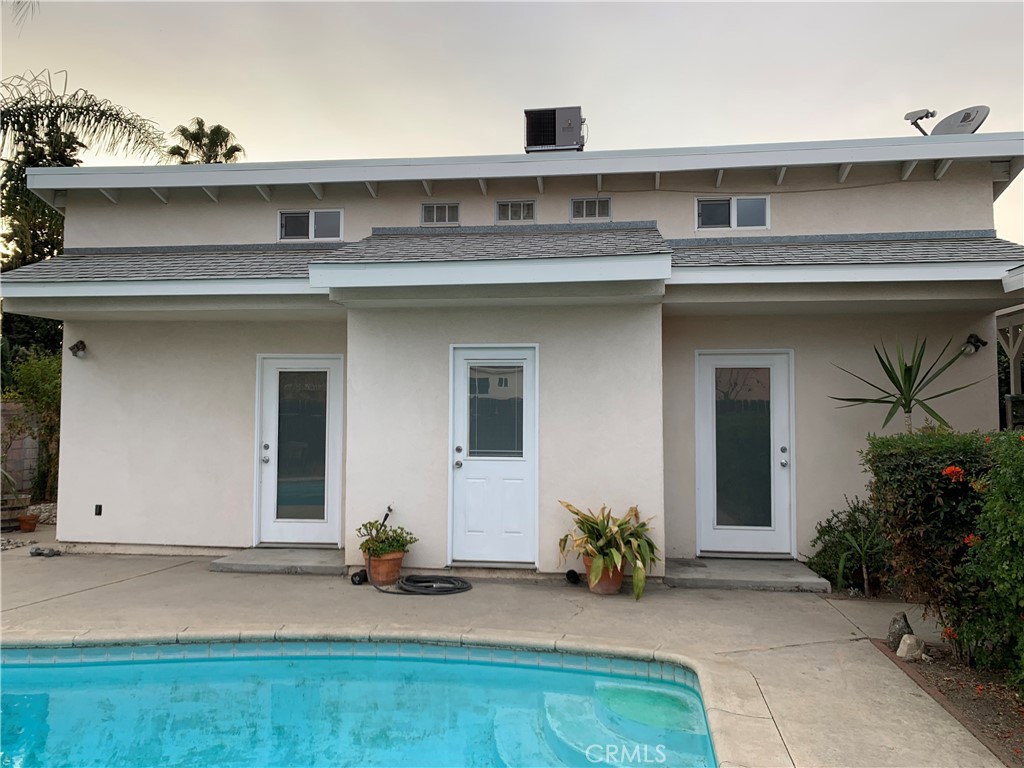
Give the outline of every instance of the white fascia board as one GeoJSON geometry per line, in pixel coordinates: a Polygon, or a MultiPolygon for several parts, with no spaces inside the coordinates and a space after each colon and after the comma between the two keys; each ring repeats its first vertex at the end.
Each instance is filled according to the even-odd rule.
{"type": "Polygon", "coordinates": [[[179,280],[81,281],[5,281],[1,291],[4,297],[35,298],[92,297],[166,296],[271,295],[329,294],[329,290],[312,288],[305,278],[292,279],[201,279],[179,280]]]}
{"type": "Polygon", "coordinates": [[[28,187],[41,195],[43,190],[299,185],[354,182],[419,181],[425,179],[536,178],[564,176],[794,166],[805,166],[938,160],[1007,159],[1024,156],[1024,133],[1003,133],[907,137],[876,139],[595,152],[490,156],[221,164],[208,166],[186,165],[114,167],[28,168],[28,187]]]}
{"type": "Polygon", "coordinates": [[[951,281],[988,281],[1004,279],[1007,274],[1007,262],[970,262],[965,263],[879,264],[850,265],[709,266],[705,267],[673,267],[669,285],[782,284],[819,283],[914,282],[951,281]]]}
{"type": "Polygon", "coordinates": [[[1005,293],[1010,293],[1019,292],[1024,299],[1024,264],[1022,266],[1012,269],[1003,276],[1002,281],[1005,293]]]}
{"type": "Polygon", "coordinates": [[[564,257],[549,259],[517,259],[480,261],[408,262],[324,264],[310,264],[310,284],[316,288],[347,288],[525,284],[621,281],[666,280],[671,276],[671,257],[667,254],[587,257],[564,257]]]}

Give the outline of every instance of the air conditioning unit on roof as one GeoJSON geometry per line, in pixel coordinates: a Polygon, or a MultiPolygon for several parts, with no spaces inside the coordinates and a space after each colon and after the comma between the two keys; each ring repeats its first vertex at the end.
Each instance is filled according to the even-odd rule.
{"type": "Polygon", "coordinates": [[[544,109],[525,110],[525,152],[583,150],[585,141],[583,136],[582,127],[585,121],[581,113],[581,106],[544,109]]]}

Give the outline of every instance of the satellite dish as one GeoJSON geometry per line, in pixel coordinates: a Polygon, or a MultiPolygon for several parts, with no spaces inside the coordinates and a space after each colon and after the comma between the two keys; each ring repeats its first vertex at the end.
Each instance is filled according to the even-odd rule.
{"type": "Polygon", "coordinates": [[[960,110],[946,117],[933,127],[931,135],[965,134],[975,133],[988,116],[990,111],[988,106],[979,105],[960,110]]]}

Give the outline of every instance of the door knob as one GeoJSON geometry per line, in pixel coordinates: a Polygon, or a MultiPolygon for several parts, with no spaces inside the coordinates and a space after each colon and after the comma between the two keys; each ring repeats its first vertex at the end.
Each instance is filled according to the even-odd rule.
{"type": "Polygon", "coordinates": [[[462,467],[464,463],[460,460],[456,460],[454,463],[454,468],[458,469],[462,467]]]}
{"type": "Polygon", "coordinates": [[[266,464],[270,462],[270,457],[268,456],[263,456],[262,459],[262,463],[266,464]]]}
{"type": "Polygon", "coordinates": [[[780,466],[784,468],[789,466],[789,461],[784,459],[780,461],[780,466]]]}

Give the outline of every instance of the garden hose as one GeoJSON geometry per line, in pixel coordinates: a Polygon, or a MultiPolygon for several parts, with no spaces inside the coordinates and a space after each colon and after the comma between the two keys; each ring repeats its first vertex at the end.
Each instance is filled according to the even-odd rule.
{"type": "Polygon", "coordinates": [[[351,580],[354,585],[359,585],[369,580],[379,593],[395,595],[439,595],[456,594],[468,591],[472,589],[471,583],[461,577],[451,576],[443,576],[413,575],[400,578],[396,585],[398,590],[384,589],[371,581],[368,571],[370,569],[368,560],[368,568],[359,570],[351,576],[351,580]]]}

